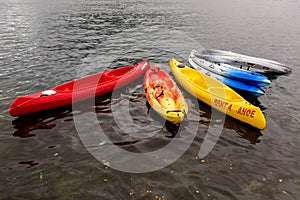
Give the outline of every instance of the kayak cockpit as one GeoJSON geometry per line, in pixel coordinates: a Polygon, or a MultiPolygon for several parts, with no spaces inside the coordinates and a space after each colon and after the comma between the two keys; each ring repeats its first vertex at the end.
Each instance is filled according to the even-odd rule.
{"type": "Polygon", "coordinates": [[[237,101],[241,100],[241,97],[236,93],[229,89],[225,87],[209,87],[207,91],[214,96],[219,98],[226,99],[232,101],[237,101]]]}
{"type": "Polygon", "coordinates": [[[129,66],[125,68],[118,68],[111,71],[105,72],[103,73],[107,76],[110,77],[114,77],[116,78],[121,77],[127,74],[128,73],[130,73],[134,68],[133,66],[129,66]]]}
{"type": "Polygon", "coordinates": [[[118,78],[119,77],[111,76],[110,76],[105,73],[100,73],[102,74],[97,74],[93,75],[83,78],[72,81],[58,86],[54,88],[55,91],[60,92],[70,92],[82,90],[90,88],[96,87],[99,85],[101,85],[114,80],[118,78]]]}
{"type": "Polygon", "coordinates": [[[125,68],[120,68],[101,73],[96,74],[92,75],[82,78],[60,85],[54,88],[55,91],[60,92],[70,92],[82,90],[99,86],[100,85],[113,81],[122,77],[135,68],[133,66],[129,66],[125,68]]]}

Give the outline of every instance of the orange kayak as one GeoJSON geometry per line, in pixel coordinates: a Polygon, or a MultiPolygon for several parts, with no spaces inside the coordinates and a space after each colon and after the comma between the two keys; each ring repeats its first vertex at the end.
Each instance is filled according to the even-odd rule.
{"type": "Polygon", "coordinates": [[[179,124],[183,119],[188,110],[187,104],[181,92],[174,81],[172,79],[167,72],[163,71],[162,69],[157,66],[154,66],[147,71],[144,77],[144,89],[147,101],[156,112],[165,119],[173,124],[179,124]]]}

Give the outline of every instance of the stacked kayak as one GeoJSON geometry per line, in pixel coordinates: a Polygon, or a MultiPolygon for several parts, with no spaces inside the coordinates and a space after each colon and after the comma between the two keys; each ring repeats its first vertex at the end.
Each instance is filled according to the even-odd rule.
{"type": "Polygon", "coordinates": [[[197,57],[197,52],[196,50],[192,50],[192,51],[189,58],[195,62],[193,63],[195,63],[206,70],[220,75],[223,76],[241,81],[247,83],[247,84],[256,86],[261,87],[269,85],[271,83],[269,79],[265,76],[259,73],[257,73],[241,69],[236,68],[230,65],[221,63],[216,64],[197,57]]]}
{"type": "Polygon", "coordinates": [[[188,110],[187,104],[181,92],[174,81],[172,79],[167,72],[163,71],[160,67],[154,66],[149,69],[146,73],[144,77],[144,89],[147,101],[156,112],[162,117],[173,124],[177,125],[182,121],[184,117],[188,110]]]}
{"type": "Polygon", "coordinates": [[[234,65],[238,67],[239,68],[244,68],[248,70],[263,73],[287,74],[288,74],[292,72],[291,68],[290,68],[283,64],[279,62],[271,60],[260,58],[245,55],[236,53],[229,51],[210,49],[197,54],[197,57],[205,59],[212,62],[221,63],[226,63],[234,65]]]}
{"type": "Polygon", "coordinates": [[[266,121],[264,116],[260,109],[247,101],[233,90],[229,87],[218,81],[194,69],[188,67],[180,63],[173,58],[172,58],[169,63],[173,74],[180,84],[190,93],[195,96],[201,101],[222,112],[228,115],[252,126],[262,130],[266,127],[266,121]]]}
{"type": "Polygon", "coordinates": [[[9,113],[13,116],[15,116],[32,113],[63,106],[69,105],[75,103],[107,93],[111,92],[115,89],[122,87],[128,84],[136,79],[142,75],[150,68],[150,64],[146,61],[142,62],[132,66],[127,66],[91,75],[75,80],[62,84],[44,91],[29,95],[25,96],[20,96],[15,99],[9,108],[9,113]]]}
{"type": "Polygon", "coordinates": [[[260,87],[268,86],[271,82],[267,77],[262,75],[262,74],[249,71],[235,68],[231,65],[219,63],[218,64],[210,62],[196,56],[199,53],[193,49],[188,59],[191,65],[196,69],[201,72],[218,80],[232,88],[248,92],[255,96],[259,96],[265,93],[263,91],[260,87]]]}

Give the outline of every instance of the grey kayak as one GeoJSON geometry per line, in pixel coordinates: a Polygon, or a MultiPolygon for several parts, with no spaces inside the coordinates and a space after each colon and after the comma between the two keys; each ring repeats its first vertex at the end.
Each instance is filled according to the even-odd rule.
{"type": "Polygon", "coordinates": [[[292,72],[291,68],[287,67],[286,65],[279,62],[262,58],[254,57],[236,53],[229,51],[211,49],[209,50],[205,50],[200,53],[199,52],[196,56],[213,62],[220,63],[226,63],[231,64],[238,68],[242,68],[245,69],[252,71],[264,73],[265,73],[288,74],[292,72]]]}

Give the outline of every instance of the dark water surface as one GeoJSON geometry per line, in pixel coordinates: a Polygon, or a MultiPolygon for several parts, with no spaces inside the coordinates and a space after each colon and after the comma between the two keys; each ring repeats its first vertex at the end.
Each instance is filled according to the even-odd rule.
{"type": "MultiPolygon", "coordinates": [[[[149,0],[131,1],[56,0],[52,1],[18,0],[0,1],[0,143],[0,199],[261,199],[300,199],[300,114],[299,84],[300,42],[300,2],[292,0],[281,1],[275,0],[264,0],[257,2],[248,0],[210,1],[164,1],[154,2],[149,0]],[[87,74],[136,63],[146,59],[152,64],[158,64],[169,72],[168,61],[173,56],[181,61],[185,61],[192,48],[216,48],[276,60],[292,67],[293,73],[287,76],[282,76],[272,79],[272,84],[264,89],[266,93],[255,102],[262,108],[267,120],[267,128],[262,131],[257,131],[235,120],[219,114],[214,114],[208,106],[194,100],[188,93],[183,92],[190,106],[189,116],[180,128],[179,135],[174,139],[166,137],[168,133],[158,117],[153,113],[147,114],[146,100],[143,94],[142,78],[115,92],[98,98],[93,106],[86,102],[81,103],[74,109],[67,107],[17,118],[11,117],[6,111],[16,96],[34,93],[87,74]],[[109,166],[109,162],[104,164],[93,157],[82,143],[74,122],[75,117],[87,116],[95,111],[99,124],[109,139],[100,144],[104,149],[114,145],[127,151],[141,153],[152,152],[165,146],[173,141],[184,141],[191,136],[195,137],[192,143],[183,155],[170,165],[154,172],[136,174],[119,171],[109,166]],[[210,127],[224,125],[220,139],[210,153],[203,159],[197,158],[200,148],[210,127]],[[121,116],[129,109],[130,116],[119,118],[119,125],[112,113],[116,112],[121,116]],[[138,128],[126,126],[132,118],[138,128]]],[[[124,157],[119,157],[121,161],[131,162],[124,157]]],[[[137,166],[144,163],[132,163],[137,166]]],[[[87,127],[86,132],[92,132],[87,127]]]]}

